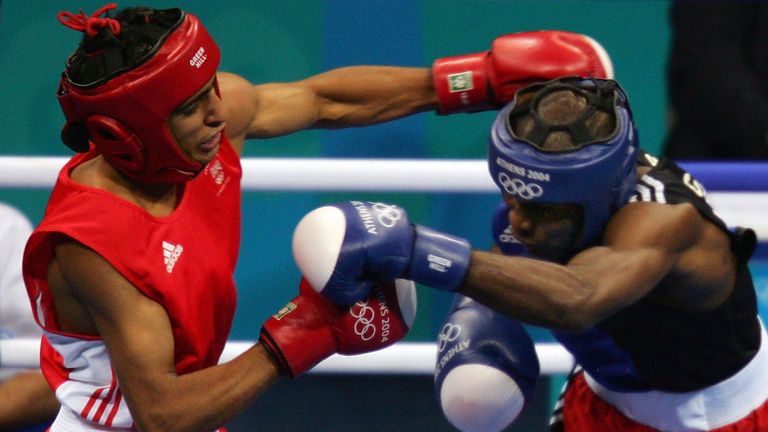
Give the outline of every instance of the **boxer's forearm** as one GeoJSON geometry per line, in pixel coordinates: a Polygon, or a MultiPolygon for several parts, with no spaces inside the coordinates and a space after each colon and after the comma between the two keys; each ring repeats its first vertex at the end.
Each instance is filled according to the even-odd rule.
{"type": "Polygon", "coordinates": [[[19,374],[0,384],[0,430],[12,430],[33,424],[44,422],[51,419],[58,412],[59,404],[40,371],[30,371],[19,374]]]}
{"type": "Polygon", "coordinates": [[[309,87],[317,96],[319,110],[318,119],[314,127],[342,127],[380,123],[423,111],[433,110],[437,108],[437,102],[431,78],[431,71],[426,68],[415,68],[380,66],[356,66],[337,69],[306,79],[301,84],[309,87]]]}

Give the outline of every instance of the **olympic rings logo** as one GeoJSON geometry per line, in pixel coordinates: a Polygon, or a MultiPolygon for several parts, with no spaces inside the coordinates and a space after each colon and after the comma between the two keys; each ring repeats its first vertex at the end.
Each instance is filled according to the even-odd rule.
{"type": "Polygon", "coordinates": [[[520,243],[520,242],[515,236],[512,230],[511,226],[508,225],[501,234],[499,234],[498,238],[500,242],[505,243],[520,243]]]}
{"type": "Polygon", "coordinates": [[[504,172],[498,174],[498,179],[504,190],[509,194],[513,196],[518,195],[520,198],[528,200],[542,196],[544,191],[540,185],[536,183],[527,184],[523,180],[516,178],[510,178],[508,174],[504,172]]]}
{"type": "Polygon", "coordinates": [[[360,307],[351,309],[349,313],[356,320],[353,327],[354,333],[360,337],[364,341],[370,341],[376,334],[376,325],[372,323],[375,318],[375,310],[368,305],[368,300],[363,301],[359,301],[354,305],[360,307]]]}
{"type": "Polygon", "coordinates": [[[438,352],[442,353],[445,348],[449,342],[456,340],[461,333],[461,326],[455,325],[451,323],[446,323],[442,328],[438,336],[438,352]]]}
{"type": "Polygon", "coordinates": [[[372,208],[376,213],[379,224],[387,228],[393,228],[402,217],[402,213],[401,209],[394,205],[377,202],[378,203],[373,203],[372,208]]]}

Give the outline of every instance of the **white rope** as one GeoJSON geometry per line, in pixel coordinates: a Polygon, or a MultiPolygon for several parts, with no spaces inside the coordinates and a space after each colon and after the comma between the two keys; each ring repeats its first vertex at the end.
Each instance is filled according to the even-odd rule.
{"type": "MultiPolygon", "coordinates": [[[[477,160],[430,160],[287,158],[245,158],[241,160],[243,168],[243,189],[253,191],[337,191],[442,192],[493,192],[495,188],[487,173],[485,162],[477,160]]],[[[0,161],[0,188],[50,188],[54,185],[58,172],[68,159],[61,157],[39,157],[1,156],[0,161]]]]}
{"type": "MultiPolygon", "coordinates": [[[[437,350],[435,343],[423,343],[401,342],[376,352],[352,356],[333,355],[313,368],[311,373],[326,374],[382,374],[433,375],[437,350]]],[[[39,340],[29,339],[0,340],[0,367],[23,368],[33,368],[39,366],[39,340]]],[[[568,373],[573,365],[573,358],[561,345],[554,343],[538,343],[535,347],[541,363],[541,373],[547,375],[568,373]]],[[[226,345],[220,362],[228,362],[252,346],[256,342],[250,341],[229,341],[226,345]]]]}
{"type": "Polygon", "coordinates": [[[0,158],[0,188],[50,188],[54,185],[58,172],[67,160],[67,158],[51,157],[34,157],[12,156],[4,156],[0,158]]]}
{"type": "Polygon", "coordinates": [[[33,368],[39,366],[39,357],[40,341],[36,339],[7,339],[5,340],[0,340],[0,367],[5,368],[33,368]]]}
{"type": "MultiPolygon", "coordinates": [[[[333,355],[312,369],[312,373],[329,374],[402,374],[432,375],[434,372],[437,349],[435,343],[423,343],[401,342],[387,348],[370,353],[351,356],[333,355]]],[[[537,343],[535,347],[541,366],[541,373],[547,375],[568,373],[574,365],[573,357],[558,343],[537,343]]],[[[222,362],[227,361],[252,346],[252,342],[228,342],[222,357],[222,362]]]]}
{"type": "MultiPolygon", "coordinates": [[[[349,191],[497,193],[496,187],[488,176],[486,162],[482,160],[411,160],[377,159],[245,158],[243,162],[243,189],[247,191],[349,191]]],[[[436,355],[435,343],[412,343],[402,342],[381,351],[357,356],[332,356],[313,369],[314,373],[407,374],[432,374],[436,355]]],[[[761,241],[768,241],[768,192],[734,192],[710,191],[707,196],[715,211],[731,226],[741,225],[755,228],[761,241]]],[[[50,188],[54,185],[57,174],[67,159],[62,157],[38,157],[0,156],[0,188],[50,188]]],[[[13,339],[0,341],[0,367],[37,367],[39,359],[39,342],[34,340],[13,339]]],[[[569,372],[573,362],[571,355],[559,344],[536,344],[543,374],[557,374],[569,372]]],[[[222,361],[228,361],[250,347],[254,342],[229,341],[222,356],[222,361]]]]}
{"type": "MultiPolygon", "coordinates": [[[[247,191],[344,191],[496,193],[497,189],[488,175],[486,161],[480,160],[363,159],[284,158],[244,158],[242,162],[243,168],[243,189],[247,191]]],[[[754,192],[737,192],[709,191],[708,198],[716,212],[731,226],[748,226],[754,228],[761,241],[768,241],[768,191],[754,192]]],[[[0,158],[0,188],[51,188],[55,182],[56,175],[67,159],[62,157],[34,157],[6,156],[0,158]]]]}

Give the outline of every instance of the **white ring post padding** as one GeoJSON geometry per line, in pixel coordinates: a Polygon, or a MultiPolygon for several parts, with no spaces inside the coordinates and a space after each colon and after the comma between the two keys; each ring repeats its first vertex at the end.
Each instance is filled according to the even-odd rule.
{"type": "MultiPolygon", "coordinates": [[[[243,191],[361,191],[406,192],[496,193],[497,189],[489,177],[485,160],[369,159],[285,158],[243,158],[243,191]]],[[[683,163],[695,176],[705,178],[715,187],[703,182],[708,191],[708,199],[717,213],[731,226],[747,226],[753,228],[761,241],[768,241],[768,185],[768,163],[683,163]],[[757,192],[754,183],[767,187],[757,192]]],[[[38,157],[0,156],[0,188],[51,188],[58,172],[67,159],[62,157],[38,157]]]]}
{"type": "MultiPolygon", "coordinates": [[[[435,343],[400,342],[389,347],[375,352],[352,356],[333,355],[312,369],[310,373],[325,374],[390,374],[413,375],[433,375],[437,350],[435,343]]],[[[29,339],[8,339],[0,341],[0,367],[27,368],[39,367],[39,340],[29,339]]],[[[573,358],[561,345],[554,343],[540,343],[535,345],[541,366],[541,373],[547,375],[569,373],[573,365],[573,358]]],[[[255,344],[255,341],[229,341],[226,345],[221,357],[221,362],[228,362],[255,344]]]]}

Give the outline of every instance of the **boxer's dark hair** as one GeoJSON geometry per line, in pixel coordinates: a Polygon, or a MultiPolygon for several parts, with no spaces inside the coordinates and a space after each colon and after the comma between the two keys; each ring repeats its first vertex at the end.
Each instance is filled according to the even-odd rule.
{"type": "Polygon", "coordinates": [[[612,107],[614,97],[613,92],[602,95],[600,89],[585,87],[580,87],[580,91],[585,91],[594,95],[590,97],[608,97],[612,99],[597,106],[591,103],[585,96],[567,88],[562,88],[548,92],[539,98],[535,98],[536,92],[520,95],[520,104],[526,106],[530,103],[534,104],[531,108],[535,114],[514,110],[510,114],[510,126],[514,134],[520,138],[529,141],[536,140],[536,146],[543,150],[554,151],[565,151],[581,147],[589,142],[579,142],[579,137],[573,136],[573,131],[566,129],[559,129],[558,126],[575,124],[584,115],[583,124],[586,130],[587,138],[581,138],[581,141],[602,141],[609,137],[616,130],[616,119],[614,111],[608,108],[608,103],[612,107]],[[534,138],[537,133],[536,122],[543,121],[552,126],[543,137],[534,138]],[[589,114],[588,110],[594,111],[589,114]]]}
{"type": "Polygon", "coordinates": [[[84,34],[78,48],[68,59],[66,73],[71,82],[84,86],[101,84],[114,76],[138,66],[150,58],[149,54],[157,48],[164,35],[181,22],[182,11],[178,9],[168,9],[160,10],[147,7],[131,7],[118,10],[112,18],[120,22],[120,32],[116,36],[108,26],[100,28],[97,34],[93,37],[84,34]]]}

